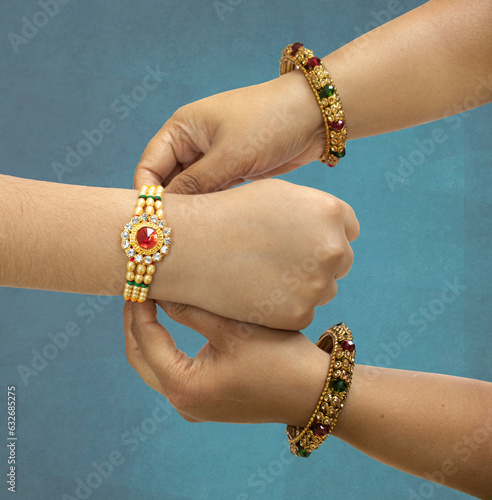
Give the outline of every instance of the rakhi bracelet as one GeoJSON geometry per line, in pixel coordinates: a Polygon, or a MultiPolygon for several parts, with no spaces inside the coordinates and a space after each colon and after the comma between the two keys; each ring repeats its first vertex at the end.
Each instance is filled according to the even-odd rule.
{"type": "Polygon", "coordinates": [[[289,440],[290,451],[295,455],[301,457],[307,457],[324,442],[334,429],[341,411],[345,403],[351,384],[356,351],[351,332],[345,323],[339,323],[324,332],[319,339],[316,345],[332,356],[325,385],[315,410],[306,427],[287,426],[287,436],[289,440]]]}
{"type": "Polygon", "coordinates": [[[156,269],[154,264],[164,258],[168,254],[171,241],[171,228],[167,227],[164,216],[162,198],[164,190],[163,186],[143,186],[140,191],[133,217],[124,227],[121,237],[121,245],[129,258],[127,265],[126,282],[124,293],[125,300],[144,302],[147,297],[149,287],[156,269]]]}
{"type": "Polygon", "coordinates": [[[320,107],[326,131],[326,150],[318,160],[332,167],[336,166],[340,158],[344,157],[347,137],[347,131],[344,112],[342,108],[340,97],[336,88],[329,74],[320,59],[314,56],[313,52],[308,49],[301,43],[297,42],[283,49],[280,61],[280,75],[283,75],[295,69],[299,69],[304,73],[320,107]]]}

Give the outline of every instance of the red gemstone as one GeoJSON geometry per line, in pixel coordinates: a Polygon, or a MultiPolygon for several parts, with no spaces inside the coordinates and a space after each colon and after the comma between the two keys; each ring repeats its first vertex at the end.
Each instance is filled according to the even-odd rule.
{"type": "Polygon", "coordinates": [[[343,119],[342,121],[341,119],[333,122],[332,121],[331,128],[335,131],[340,131],[345,127],[345,123],[343,119]]]}
{"type": "Polygon", "coordinates": [[[157,233],[154,228],[148,227],[143,227],[139,229],[136,235],[136,240],[139,246],[145,250],[149,250],[155,247],[157,243],[158,239],[157,233]]]}
{"type": "Polygon", "coordinates": [[[303,44],[299,42],[297,42],[293,44],[291,50],[291,55],[294,56],[296,55],[299,49],[303,47],[303,44]]]}
{"type": "Polygon", "coordinates": [[[321,64],[321,60],[317,57],[313,57],[309,59],[308,58],[307,64],[308,68],[312,69],[321,64]]]}
{"type": "Polygon", "coordinates": [[[347,351],[352,352],[355,350],[355,345],[352,341],[346,340],[341,343],[341,347],[342,349],[347,351]]]}
{"type": "Polygon", "coordinates": [[[328,434],[329,432],[329,426],[322,424],[324,423],[318,422],[313,426],[313,429],[316,435],[320,437],[321,437],[328,434]]]}

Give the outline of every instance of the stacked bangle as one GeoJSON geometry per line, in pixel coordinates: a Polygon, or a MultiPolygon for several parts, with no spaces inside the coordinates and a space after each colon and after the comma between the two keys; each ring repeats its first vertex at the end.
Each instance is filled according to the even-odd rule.
{"type": "Polygon", "coordinates": [[[296,42],[283,49],[280,61],[280,76],[295,69],[300,69],[306,77],[319,105],[325,126],[327,138],[325,151],[319,160],[331,167],[335,167],[341,157],[345,157],[345,148],[347,137],[347,131],[344,112],[342,108],[340,97],[336,88],[329,74],[320,59],[314,56],[313,52],[304,47],[302,43],[296,42]]]}
{"type": "Polygon", "coordinates": [[[126,282],[124,293],[125,300],[144,302],[147,297],[148,289],[156,269],[154,264],[160,261],[168,253],[171,242],[171,228],[167,227],[164,217],[162,198],[164,188],[160,186],[143,186],[139,194],[133,217],[124,227],[121,237],[121,245],[129,258],[127,265],[126,282]]]}
{"type": "Polygon", "coordinates": [[[325,385],[315,410],[305,428],[287,425],[287,435],[289,440],[290,450],[295,456],[307,457],[324,442],[334,429],[340,413],[345,403],[351,383],[356,353],[352,335],[346,324],[339,323],[323,333],[317,343],[318,347],[331,354],[331,360],[325,385]]]}

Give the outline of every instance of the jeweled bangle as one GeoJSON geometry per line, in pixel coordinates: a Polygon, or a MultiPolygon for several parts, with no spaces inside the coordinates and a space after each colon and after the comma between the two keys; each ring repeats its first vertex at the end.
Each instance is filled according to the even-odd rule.
{"type": "Polygon", "coordinates": [[[334,429],[347,397],[352,379],[356,351],[351,331],[345,324],[339,323],[323,333],[316,345],[332,356],[325,385],[315,410],[305,428],[287,425],[287,434],[289,441],[290,450],[295,456],[307,457],[324,442],[334,429]]]}
{"type": "Polygon", "coordinates": [[[171,228],[167,227],[164,216],[162,198],[164,188],[160,186],[143,186],[140,191],[132,219],[124,227],[121,237],[121,245],[129,258],[127,265],[126,282],[124,293],[125,300],[144,302],[147,297],[149,287],[156,269],[154,264],[160,261],[168,254],[171,241],[171,228]]]}
{"type": "Polygon", "coordinates": [[[331,167],[335,167],[340,158],[344,157],[347,137],[347,131],[344,112],[338,92],[329,74],[320,59],[314,56],[313,52],[308,49],[301,43],[297,42],[283,49],[280,61],[280,76],[295,69],[300,69],[306,77],[319,105],[325,126],[327,138],[325,151],[319,160],[331,167]]]}

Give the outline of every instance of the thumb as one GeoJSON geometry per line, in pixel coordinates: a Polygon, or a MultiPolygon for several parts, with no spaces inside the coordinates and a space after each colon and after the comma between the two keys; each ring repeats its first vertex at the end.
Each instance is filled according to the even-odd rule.
{"type": "Polygon", "coordinates": [[[131,315],[131,333],[136,342],[141,353],[146,362],[158,377],[164,387],[171,378],[172,373],[168,373],[179,361],[183,359],[182,353],[178,350],[174,341],[170,334],[163,326],[158,323],[156,308],[154,301],[148,300],[143,303],[130,303],[131,315]]]}
{"type": "Polygon", "coordinates": [[[165,312],[174,321],[190,328],[207,338],[218,351],[222,352],[228,350],[231,344],[234,343],[240,339],[244,340],[258,334],[262,328],[256,325],[245,323],[219,316],[199,308],[193,306],[163,301],[157,301],[157,303],[165,312]]]}
{"type": "Polygon", "coordinates": [[[166,188],[166,192],[189,195],[208,193],[217,191],[227,184],[241,176],[238,168],[239,164],[238,159],[232,156],[233,152],[228,155],[224,152],[224,147],[212,147],[203,157],[175,176],[166,188]]]}

